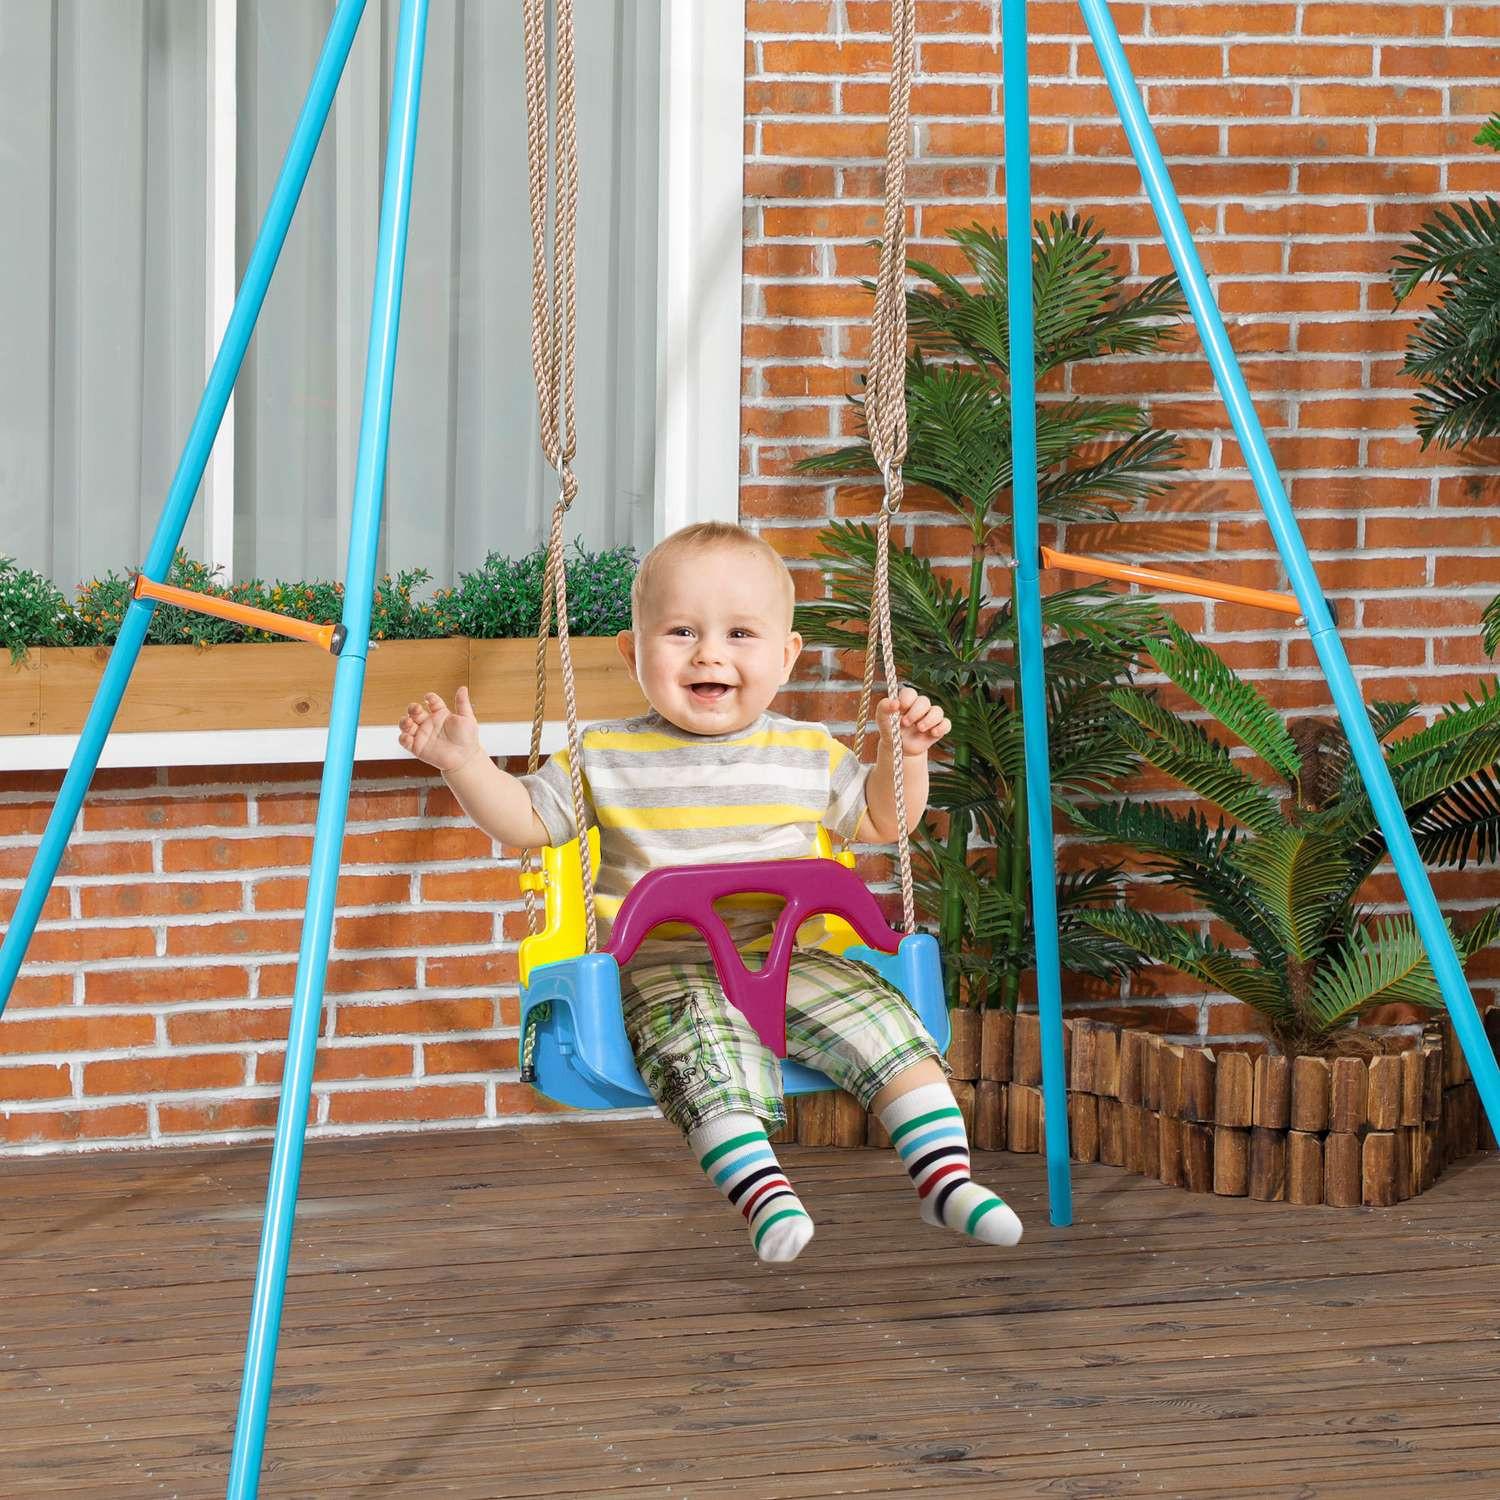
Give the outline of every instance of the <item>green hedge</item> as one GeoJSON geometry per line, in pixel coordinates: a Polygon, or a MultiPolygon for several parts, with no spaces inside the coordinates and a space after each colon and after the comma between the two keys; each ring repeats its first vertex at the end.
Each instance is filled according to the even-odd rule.
{"type": "MultiPolygon", "coordinates": [[[[374,639],[508,638],[534,636],[540,614],[545,551],[538,550],[516,560],[491,553],[475,571],[460,575],[456,584],[421,603],[412,596],[432,575],[419,568],[382,576],[376,583],[370,632],[374,639]]],[[[0,555],[0,645],[18,661],[30,646],[105,646],[114,643],[131,597],[133,575],[110,573],[81,585],[71,603],[48,578],[0,555]]],[[[630,546],[590,553],[577,545],[566,564],[571,632],[580,635],[608,635],[630,626],[630,588],[638,562],[630,546]]],[[[217,581],[219,571],[178,551],[166,582],[314,623],[337,623],[343,608],[343,584],[329,581],[245,581],[226,586],[217,581]]],[[[206,615],[159,603],[153,611],[147,643],[204,645],[285,639],[206,615]]]]}

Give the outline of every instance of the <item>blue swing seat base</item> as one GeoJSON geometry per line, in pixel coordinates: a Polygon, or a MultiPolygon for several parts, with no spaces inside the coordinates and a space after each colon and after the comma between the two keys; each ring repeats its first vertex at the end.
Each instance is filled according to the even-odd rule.
{"type": "MultiPolygon", "coordinates": [[[[537,965],[521,990],[521,1036],[541,1006],[548,1008],[536,1015],[533,1060],[537,1088],[553,1100],[574,1108],[590,1110],[651,1107],[655,1103],[641,1079],[623,1024],[618,963],[612,954],[596,953],[537,965]]],[[[940,1051],[945,1053],[951,1034],[937,941],[930,934],[906,934],[894,954],[856,943],[842,949],[843,956],[864,963],[904,993],[940,1051]]],[[[836,1087],[823,1073],[789,1059],[781,1060],[784,1094],[798,1095],[836,1087]]]]}

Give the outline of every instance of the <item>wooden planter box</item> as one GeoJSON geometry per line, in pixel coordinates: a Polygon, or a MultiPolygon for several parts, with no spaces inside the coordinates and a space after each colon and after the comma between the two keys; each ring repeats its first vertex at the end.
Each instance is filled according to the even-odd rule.
{"type": "MultiPolygon", "coordinates": [[[[209,646],[146,646],[141,652],[113,727],[119,732],[293,729],[327,725],[332,702],[335,659],[326,653],[295,642],[209,646]]],[[[363,724],[395,723],[415,693],[433,689],[451,701],[458,685],[467,681],[477,709],[485,720],[530,721],[534,689],[535,640],[447,640],[378,642],[368,658],[360,719],[363,724]]],[[[80,731],[108,659],[108,648],[45,648],[32,651],[23,663],[0,662],[0,720],[20,734],[71,734],[80,731]]],[[[572,640],[580,713],[588,718],[627,716],[643,711],[644,703],[627,673],[612,637],[572,640]]],[[[556,641],[551,643],[547,717],[563,717],[556,641]]]]}
{"type": "MultiPolygon", "coordinates": [[[[1430,1188],[1447,1166],[1479,1150],[1495,1150],[1472,1077],[1448,1022],[1441,1023],[1409,1051],[1370,1058],[1283,1058],[1260,1052],[1177,1045],[1147,1033],[1081,1019],[1064,1022],[1071,1155],[1074,1161],[1111,1164],[1189,1191],[1334,1207],[1389,1206],[1430,1188]]],[[[955,1094],[977,1149],[1034,1153],[1046,1147],[1037,1015],[955,1010],[949,1057],[955,1094]]],[[[779,1139],[818,1145],[889,1144],[880,1123],[843,1094],[803,1095],[779,1139]]],[[[1500,1010],[1484,1017],[1491,1045],[1500,1051],[1500,1010]]]]}

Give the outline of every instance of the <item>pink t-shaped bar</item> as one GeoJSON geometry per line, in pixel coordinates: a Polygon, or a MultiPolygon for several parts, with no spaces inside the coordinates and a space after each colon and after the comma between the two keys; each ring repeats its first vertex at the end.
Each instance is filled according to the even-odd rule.
{"type": "Polygon", "coordinates": [[[903,936],[887,924],[873,896],[853,871],[833,860],[777,860],[669,868],[651,871],[639,880],[622,904],[606,949],[623,968],[652,929],[665,922],[685,922],[696,928],[705,939],[727,998],[745,1015],[765,1045],[779,1057],[785,1057],[785,1014],[787,973],[797,928],[812,915],[829,914],[844,918],[869,947],[894,953],[903,936]],[[714,906],[716,900],[750,891],[784,897],[765,964],[754,973],[747,968],[714,906]]]}

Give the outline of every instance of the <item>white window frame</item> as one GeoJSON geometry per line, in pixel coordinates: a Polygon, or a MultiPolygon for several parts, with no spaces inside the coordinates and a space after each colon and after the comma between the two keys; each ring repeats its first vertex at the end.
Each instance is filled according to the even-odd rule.
{"type": "MultiPolygon", "coordinates": [[[[659,0],[662,9],[655,522],[658,537],[696,520],[738,520],[740,403],[745,0],[659,0]]],[[[223,336],[237,291],[235,244],[236,0],[210,0],[207,72],[210,142],[205,233],[207,318],[206,376],[223,336]]],[[[327,730],[111,733],[99,758],[101,767],[319,762],[325,757],[327,730]]],[[[234,406],[231,398],[205,470],[203,498],[211,556],[232,558],[234,517],[234,406]]],[[[78,740],[75,735],[0,736],[0,770],[60,769],[69,765],[78,740]]],[[[525,754],[529,744],[529,720],[484,724],[482,737],[491,755],[525,754]]],[[[394,726],[372,726],[359,730],[355,754],[362,759],[400,759],[394,726]]],[[[543,742],[549,750],[564,742],[561,724],[547,724],[543,742]]]]}

